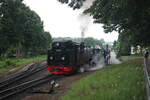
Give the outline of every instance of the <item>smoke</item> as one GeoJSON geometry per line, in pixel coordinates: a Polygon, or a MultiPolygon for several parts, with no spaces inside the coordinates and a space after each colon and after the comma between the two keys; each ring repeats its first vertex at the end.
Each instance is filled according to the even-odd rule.
{"type": "Polygon", "coordinates": [[[116,56],[115,52],[111,52],[111,56],[110,63],[113,64],[120,64],[121,63],[116,57],[116,56]]]}
{"type": "Polygon", "coordinates": [[[89,27],[92,20],[90,16],[84,14],[80,14],[79,17],[78,17],[81,23],[80,26],[81,33],[81,37],[84,38],[85,36],[85,34],[89,27]]]}
{"type": "Polygon", "coordinates": [[[97,66],[93,65],[89,66],[89,65],[84,66],[86,72],[87,71],[92,71],[96,70],[101,69],[105,66],[103,57],[100,57],[100,54],[95,55],[92,59],[91,64],[93,61],[96,65],[97,66]]]}
{"type": "Polygon", "coordinates": [[[92,17],[91,16],[87,14],[83,14],[83,11],[89,8],[90,8],[90,7],[95,0],[86,0],[83,4],[82,8],[80,9],[82,10],[81,15],[80,13],[78,18],[81,23],[80,27],[81,31],[81,38],[84,38],[87,30],[88,30],[88,29],[90,25],[91,22],[92,24],[92,17]]]}
{"type": "Polygon", "coordinates": [[[83,4],[82,9],[85,9],[83,10],[90,8],[90,7],[93,3],[95,0],[86,0],[83,4]]]}
{"type": "MultiPolygon", "coordinates": [[[[91,71],[101,69],[104,67],[108,67],[106,66],[105,66],[104,62],[104,58],[102,57],[99,56],[101,55],[97,55],[93,58],[92,62],[93,60],[96,64],[96,66],[86,66],[86,71],[91,71]]],[[[116,57],[116,56],[115,52],[111,52],[110,64],[120,64],[121,63],[116,57]]]]}

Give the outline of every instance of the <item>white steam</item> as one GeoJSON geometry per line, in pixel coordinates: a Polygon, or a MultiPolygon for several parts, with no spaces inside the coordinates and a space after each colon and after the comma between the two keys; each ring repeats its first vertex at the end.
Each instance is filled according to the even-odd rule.
{"type": "MultiPolygon", "coordinates": [[[[91,16],[87,14],[86,15],[82,13],[81,13],[78,18],[81,23],[80,27],[81,31],[81,37],[84,38],[87,30],[88,30],[88,29],[90,25],[93,21],[91,16]]],[[[83,6],[81,8],[82,12],[87,9],[90,8],[91,4],[92,6],[93,1],[96,1],[94,0],[86,0],[83,4],[83,6]]]]}
{"type": "Polygon", "coordinates": [[[115,52],[111,52],[111,56],[110,63],[113,64],[120,64],[121,63],[116,57],[116,56],[115,52]]]}
{"type": "MultiPolygon", "coordinates": [[[[106,66],[105,66],[104,62],[104,58],[99,56],[99,55],[95,56],[93,59],[93,61],[96,62],[96,66],[87,66],[86,70],[89,71],[96,70],[100,69],[104,67],[108,67],[106,66]],[[99,57],[101,58],[98,58],[99,57]]],[[[110,64],[120,64],[121,63],[116,57],[116,56],[115,52],[111,52],[110,64]]]]}

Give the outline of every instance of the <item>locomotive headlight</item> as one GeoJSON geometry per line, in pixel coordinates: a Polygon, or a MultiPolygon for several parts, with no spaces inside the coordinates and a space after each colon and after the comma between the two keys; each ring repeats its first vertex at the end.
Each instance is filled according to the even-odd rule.
{"type": "Polygon", "coordinates": [[[53,60],[53,57],[51,55],[50,60],[53,60]]]}
{"type": "Polygon", "coordinates": [[[57,43],[56,46],[59,46],[59,43],[57,43]]]}
{"type": "Polygon", "coordinates": [[[65,57],[61,57],[62,60],[65,60],[65,57]]]}

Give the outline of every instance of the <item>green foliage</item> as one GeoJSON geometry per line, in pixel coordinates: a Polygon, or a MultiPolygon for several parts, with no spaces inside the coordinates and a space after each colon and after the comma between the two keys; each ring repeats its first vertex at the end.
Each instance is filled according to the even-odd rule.
{"type": "Polygon", "coordinates": [[[84,39],[85,44],[90,45],[88,46],[93,46],[97,45],[101,46],[105,43],[103,39],[99,40],[95,39],[91,37],[88,37],[84,39]]]}
{"type": "Polygon", "coordinates": [[[93,74],[88,76],[77,82],[72,85],[73,86],[69,92],[61,99],[64,100],[145,100],[145,91],[144,76],[142,64],[143,60],[135,59],[137,60],[133,60],[126,62],[121,63],[123,64],[113,65],[109,66],[96,72],[93,74]]]}
{"type": "MultiPolygon", "coordinates": [[[[106,33],[110,32],[115,31],[119,32],[119,34],[125,34],[124,36],[126,37],[127,41],[128,41],[133,45],[139,45],[143,47],[148,46],[149,46],[150,42],[150,38],[149,40],[150,34],[150,29],[149,31],[150,23],[149,25],[150,19],[150,0],[143,0],[145,1],[140,0],[136,1],[138,0],[95,0],[90,8],[85,10],[84,13],[92,15],[95,20],[93,21],[96,23],[102,23],[103,25],[103,27],[106,33]]],[[[74,2],[73,4],[77,4],[75,3],[81,2],[82,5],[84,1],[88,1],[86,0],[70,0],[72,1],[68,3],[74,2]]],[[[74,5],[72,6],[74,9],[74,5]]],[[[81,4],[79,8],[82,6],[81,4]]],[[[66,0],[62,0],[64,1],[66,0]]],[[[125,40],[124,42],[126,42],[125,40]]]]}
{"type": "Polygon", "coordinates": [[[150,15],[149,13],[150,5],[149,7],[150,2],[149,0],[143,1],[145,2],[138,0],[140,1],[134,0],[122,0],[118,1],[114,0],[109,1],[107,0],[100,0],[102,1],[96,0],[90,9],[89,9],[84,12],[92,14],[94,19],[95,19],[95,22],[102,23],[104,24],[105,33],[106,32],[118,31],[121,34],[125,34],[126,37],[131,39],[130,40],[128,39],[126,40],[132,41],[131,44],[138,45],[147,46],[150,42],[148,38],[146,37],[149,37],[149,23],[148,23],[150,19],[149,20],[150,15]]]}
{"type": "Polygon", "coordinates": [[[14,68],[25,65],[26,64],[33,62],[46,60],[46,56],[36,56],[38,57],[33,57],[23,58],[19,59],[21,58],[17,59],[19,58],[10,58],[12,59],[8,58],[10,59],[5,59],[0,61],[0,74],[2,72],[6,72],[13,68],[14,68]]]}
{"type": "Polygon", "coordinates": [[[66,0],[58,0],[59,2],[64,3],[68,3],[68,6],[72,7],[74,9],[78,9],[82,7],[83,5],[83,1],[87,1],[85,0],[70,0],[72,1],[66,0]]]}
{"type": "Polygon", "coordinates": [[[118,37],[119,44],[119,48],[118,55],[125,56],[130,55],[131,51],[131,45],[132,45],[129,37],[125,36],[127,35],[127,33],[123,33],[123,32],[119,34],[119,39],[118,37]]]}
{"type": "Polygon", "coordinates": [[[16,66],[15,62],[14,62],[9,59],[5,60],[4,68],[5,67],[7,67],[14,66],[12,67],[16,66]]]}
{"type": "Polygon", "coordinates": [[[7,57],[15,55],[17,57],[22,57],[26,56],[30,54],[35,55],[40,54],[40,52],[45,53],[47,49],[48,48],[50,47],[51,39],[51,37],[49,33],[48,32],[44,32],[43,25],[43,23],[38,15],[28,7],[24,4],[23,5],[22,0],[3,0],[2,2],[1,0],[0,13],[0,42],[0,57],[7,57]]]}
{"type": "Polygon", "coordinates": [[[113,50],[116,52],[120,51],[119,50],[119,41],[114,41],[113,46],[113,50]]]}
{"type": "Polygon", "coordinates": [[[128,61],[138,59],[142,59],[144,57],[142,56],[121,56],[119,59],[122,61],[128,61]]]}

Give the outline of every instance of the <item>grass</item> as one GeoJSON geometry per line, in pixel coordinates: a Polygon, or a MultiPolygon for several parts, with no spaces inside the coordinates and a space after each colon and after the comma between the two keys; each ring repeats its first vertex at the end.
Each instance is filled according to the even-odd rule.
{"type": "Polygon", "coordinates": [[[121,56],[119,59],[122,61],[126,61],[135,59],[139,58],[143,58],[143,56],[121,56]]]}
{"type": "Polygon", "coordinates": [[[75,83],[74,83],[72,87],[73,87],[63,98],[62,96],[62,100],[145,100],[145,91],[144,78],[142,61],[144,61],[141,59],[134,59],[136,60],[132,60],[124,62],[121,64],[108,66],[99,71],[95,72],[94,74],[90,75],[75,83]]]}
{"type": "Polygon", "coordinates": [[[36,61],[39,61],[46,60],[46,56],[39,56],[35,57],[23,58],[19,59],[15,58],[10,58],[3,60],[0,61],[0,74],[2,72],[6,72],[11,69],[17,67],[21,66],[22,65],[36,61]]]}

